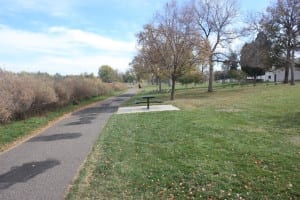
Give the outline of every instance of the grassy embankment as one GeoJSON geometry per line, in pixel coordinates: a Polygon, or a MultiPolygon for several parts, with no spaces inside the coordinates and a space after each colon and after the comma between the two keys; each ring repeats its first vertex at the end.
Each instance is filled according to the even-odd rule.
{"type": "Polygon", "coordinates": [[[12,144],[28,137],[51,122],[58,119],[64,115],[73,111],[80,108],[88,105],[105,99],[113,95],[117,95],[122,92],[115,92],[114,94],[101,96],[92,98],[91,99],[82,101],[79,105],[70,105],[59,108],[53,109],[50,111],[45,112],[39,116],[29,118],[25,120],[16,120],[4,125],[0,125],[0,152],[15,144],[12,144]]]}
{"type": "MultiPolygon", "coordinates": [[[[236,87],[218,88],[216,92],[209,94],[204,88],[177,90],[175,102],[169,102],[179,107],[182,111],[117,115],[112,117],[94,147],[67,199],[296,199],[300,198],[300,85],[292,87],[287,85],[259,85],[255,87],[236,87]]],[[[167,101],[168,94],[159,96],[167,101]]]]}

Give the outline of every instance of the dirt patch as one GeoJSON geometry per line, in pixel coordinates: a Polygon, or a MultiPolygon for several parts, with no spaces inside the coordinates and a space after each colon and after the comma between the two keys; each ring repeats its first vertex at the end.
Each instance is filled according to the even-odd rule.
{"type": "Polygon", "coordinates": [[[295,145],[300,146],[300,136],[295,136],[290,138],[291,143],[293,143],[295,145]]]}
{"type": "Polygon", "coordinates": [[[183,109],[183,108],[187,110],[191,110],[203,108],[205,106],[205,102],[203,101],[198,100],[200,99],[179,99],[175,100],[175,102],[166,101],[165,103],[168,104],[172,104],[179,108],[183,109]]]}
{"type": "Polygon", "coordinates": [[[241,112],[244,110],[233,108],[226,108],[222,109],[219,109],[216,111],[221,112],[227,112],[231,113],[236,112],[241,112]]]}

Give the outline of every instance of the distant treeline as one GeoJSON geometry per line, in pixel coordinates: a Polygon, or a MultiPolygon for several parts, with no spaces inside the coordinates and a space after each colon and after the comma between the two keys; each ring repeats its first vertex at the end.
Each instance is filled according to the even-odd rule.
{"type": "Polygon", "coordinates": [[[109,94],[115,91],[125,89],[125,85],[121,83],[103,83],[100,79],[91,77],[79,76],[51,76],[47,74],[17,73],[8,72],[0,69],[0,123],[6,123],[15,119],[24,119],[35,114],[40,113],[46,110],[70,104],[76,104],[85,99],[98,96],[109,94]]]}

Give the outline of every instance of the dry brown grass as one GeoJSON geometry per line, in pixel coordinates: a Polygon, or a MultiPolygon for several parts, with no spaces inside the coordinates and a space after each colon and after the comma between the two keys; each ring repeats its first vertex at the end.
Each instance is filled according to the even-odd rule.
{"type": "Polygon", "coordinates": [[[40,113],[51,108],[65,105],[74,102],[78,102],[84,99],[109,94],[113,92],[125,89],[125,85],[118,83],[107,84],[96,78],[91,78],[80,76],[72,76],[56,78],[46,74],[36,74],[22,73],[18,74],[4,71],[0,69],[0,123],[6,123],[14,119],[24,119],[37,113],[40,113]]]}
{"type": "MultiPolygon", "coordinates": [[[[291,138],[290,137],[290,141],[295,145],[300,146],[300,136],[295,136],[291,138]]],[[[299,153],[300,153],[300,152],[299,151],[299,153]]]]}
{"type": "Polygon", "coordinates": [[[237,87],[239,88],[231,88],[225,91],[224,90],[216,92],[211,93],[207,93],[206,89],[191,89],[191,95],[187,94],[186,95],[186,91],[181,94],[180,90],[176,95],[176,99],[174,102],[175,105],[183,109],[191,110],[205,108],[209,107],[213,107],[219,110],[219,111],[228,112],[237,112],[241,110],[242,110],[239,106],[240,102],[244,102],[240,100],[246,97],[242,94],[251,94],[251,90],[255,90],[255,88],[243,88],[237,87]]]}

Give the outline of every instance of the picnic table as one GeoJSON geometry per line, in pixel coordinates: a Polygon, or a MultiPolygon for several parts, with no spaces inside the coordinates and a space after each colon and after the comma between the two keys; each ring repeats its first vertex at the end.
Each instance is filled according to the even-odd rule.
{"type": "Polygon", "coordinates": [[[151,108],[150,107],[150,99],[156,98],[154,97],[156,96],[148,95],[146,96],[142,96],[142,98],[147,100],[147,109],[151,108]]]}
{"type": "Polygon", "coordinates": [[[150,107],[150,103],[162,103],[162,100],[156,100],[158,99],[154,100],[150,100],[155,98],[157,97],[150,95],[146,95],[148,96],[144,96],[140,97],[144,100],[135,100],[135,104],[146,103],[147,105],[147,107],[148,111],[150,107]]]}

